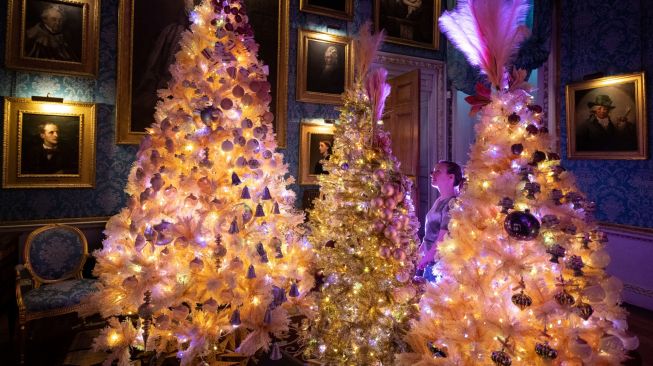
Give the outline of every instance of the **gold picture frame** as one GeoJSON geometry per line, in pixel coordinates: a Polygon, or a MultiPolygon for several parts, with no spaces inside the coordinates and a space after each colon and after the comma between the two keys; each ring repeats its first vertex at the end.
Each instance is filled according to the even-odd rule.
{"type": "Polygon", "coordinates": [[[334,128],[333,124],[300,123],[300,145],[299,168],[299,185],[318,185],[317,175],[324,174],[320,160],[323,158],[320,152],[320,143],[324,141],[329,141],[332,146],[328,146],[327,155],[330,155],[333,144],[333,140],[334,128]]]}
{"type": "Polygon", "coordinates": [[[96,126],[95,105],[90,103],[65,102],[61,103],[33,101],[29,99],[13,98],[5,97],[4,105],[3,188],[93,188],[95,184],[95,132],[96,126]],[[55,150],[45,150],[46,145],[55,150]]]}
{"type": "Polygon", "coordinates": [[[303,102],[342,105],[342,93],[353,84],[353,43],[352,38],[302,29],[298,29],[297,66],[297,100],[303,102]]]}
{"type": "Polygon", "coordinates": [[[300,10],[306,12],[331,17],[351,21],[353,18],[353,0],[300,0],[300,10]]]}
{"type": "Polygon", "coordinates": [[[566,85],[567,148],[569,159],[609,159],[640,160],[647,159],[647,128],[644,72],[605,77],[566,85]]]}
{"type": "Polygon", "coordinates": [[[441,0],[422,0],[419,5],[409,6],[404,2],[392,0],[374,0],[374,17],[375,31],[378,32],[383,28],[386,34],[385,41],[393,43],[435,50],[439,50],[440,40],[440,34],[437,19],[439,18],[441,10],[441,0]]]}
{"type": "MultiPolygon", "coordinates": [[[[143,70],[148,69],[148,59],[161,61],[162,57],[156,57],[154,45],[158,37],[171,37],[176,30],[176,38],[180,35],[179,29],[184,29],[188,24],[178,25],[180,17],[176,14],[164,14],[160,12],[152,18],[150,8],[160,6],[160,0],[120,0],[118,12],[118,49],[116,125],[116,144],[138,144],[146,133],[145,128],[150,126],[153,120],[157,86],[167,83],[167,79],[154,83],[145,80],[145,74],[143,70]]],[[[268,78],[272,85],[270,108],[275,117],[273,124],[277,139],[278,147],[283,148],[287,147],[287,111],[289,24],[289,0],[268,0],[267,2],[257,1],[257,7],[249,6],[246,0],[249,20],[255,31],[256,39],[260,46],[259,56],[270,68],[270,74],[268,78]],[[268,27],[272,22],[276,28],[276,32],[270,32],[268,28],[257,32],[256,25],[260,28],[268,27]]],[[[167,65],[162,65],[158,70],[167,70],[167,65]]],[[[179,1],[183,10],[184,1],[179,1]]],[[[160,79],[160,72],[154,76],[160,79]]]]}
{"type": "Polygon", "coordinates": [[[98,69],[100,0],[8,0],[7,33],[5,55],[6,68],[13,69],[90,77],[97,77],[98,69]]]}

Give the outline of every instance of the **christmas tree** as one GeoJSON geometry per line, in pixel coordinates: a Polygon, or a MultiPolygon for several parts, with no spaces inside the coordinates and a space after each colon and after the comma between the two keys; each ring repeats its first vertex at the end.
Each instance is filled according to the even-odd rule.
{"type": "Polygon", "coordinates": [[[440,24],[454,44],[464,52],[471,63],[479,67],[487,76],[492,88],[477,87],[478,95],[468,98],[481,117],[476,127],[477,137],[465,170],[469,182],[451,209],[450,236],[438,246],[440,261],[436,267],[442,276],[439,282],[428,286],[420,302],[420,318],[412,323],[407,339],[414,352],[400,354],[397,359],[402,365],[615,365],[625,360],[625,351],[637,347],[637,339],[626,332],[626,313],[619,307],[621,283],[604,272],[610,258],[605,250],[605,238],[598,230],[591,216],[593,206],[577,188],[572,174],[562,167],[559,155],[551,151],[552,141],[542,119],[542,108],[534,104],[523,70],[506,71],[506,66],[525,33],[521,25],[528,11],[527,0],[468,0],[459,2],[456,11],[445,13],[440,19],[440,24]]]}
{"type": "Polygon", "coordinates": [[[382,39],[382,35],[370,36],[369,24],[364,26],[356,45],[356,74],[354,86],[346,91],[341,115],[335,124],[333,155],[323,163],[328,174],[319,176],[320,196],[309,216],[310,234],[309,239],[316,249],[317,267],[321,269],[324,282],[319,293],[319,314],[312,325],[307,351],[324,363],[344,365],[389,365],[402,344],[401,339],[407,327],[407,322],[415,313],[416,291],[411,282],[418,224],[410,195],[411,183],[399,170],[399,163],[391,152],[389,134],[383,130],[380,119],[390,88],[386,81],[386,70],[379,68],[370,71],[369,67],[382,39]]]}
{"type": "Polygon", "coordinates": [[[290,316],[294,314],[310,315],[311,299],[305,295],[315,282],[309,270],[312,253],[299,226],[304,218],[294,207],[294,194],[285,187],[292,183],[281,155],[275,152],[276,144],[271,124],[274,116],[269,112],[270,84],[267,80],[268,70],[257,58],[258,47],[241,0],[205,0],[190,13],[191,28],[183,34],[168,89],[160,90],[154,123],[141,143],[126,189],[129,196],[128,206],[108,221],[103,249],[96,252],[95,274],[101,279],[102,289],[95,301],[104,317],[111,317],[109,325],[95,341],[95,348],[110,350],[109,363],[116,359],[127,365],[132,347],[159,354],[174,350],[183,365],[210,362],[218,355],[233,351],[246,356],[272,348],[272,359],[280,358],[280,351],[273,337],[281,337],[288,329],[290,316]],[[138,317],[121,321],[120,315],[138,317]]]}

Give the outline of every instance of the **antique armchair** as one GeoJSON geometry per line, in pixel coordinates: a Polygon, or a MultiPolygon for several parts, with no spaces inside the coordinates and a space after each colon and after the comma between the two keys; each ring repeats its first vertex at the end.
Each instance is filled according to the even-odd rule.
{"type": "Polygon", "coordinates": [[[51,224],[39,228],[30,233],[25,242],[23,256],[24,265],[17,266],[16,295],[18,310],[20,336],[19,341],[20,362],[24,364],[24,352],[28,324],[31,320],[77,312],[88,306],[81,301],[96,290],[95,280],[82,278],[82,270],[88,254],[88,250],[86,238],[78,228],[59,224],[51,224]]]}

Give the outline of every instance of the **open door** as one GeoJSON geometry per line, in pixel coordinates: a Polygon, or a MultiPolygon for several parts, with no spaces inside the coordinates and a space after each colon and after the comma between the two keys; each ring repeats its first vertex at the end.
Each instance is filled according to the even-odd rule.
{"type": "Polygon", "coordinates": [[[420,79],[419,68],[388,80],[391,87],[391,92],[386,102],[383,118],[385,130],[390,133],[392,140],[392,149],[393,153],[401,163],[400,171],[411,179],[413,183],[411,195],[417,216],[418,214],[419,200],[417,179],[419,172],[419,134],[420,118],[419,114],[420,108],[420,79]]]}

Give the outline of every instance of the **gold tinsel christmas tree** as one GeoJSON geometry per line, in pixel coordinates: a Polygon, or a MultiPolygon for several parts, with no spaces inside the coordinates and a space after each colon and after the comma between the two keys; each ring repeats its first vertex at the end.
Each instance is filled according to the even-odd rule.
{"type": "Polygon", "coordinates": [[[405,365],[578,365],[613,365],[623,363],[626,351],[637,347],[637,338],[628,334],[625,311],[619,306],[621,282],[604,271],[610,259],[605,249],[605,237],[598,231],[591,214],[594,206],[577,188],[572,174],[563,168],[558,154],[551,150],[553,145],[542,117],[542,108],[534,104],[524,70],[506,72],[507,64],[524,35],[521,25],[528,10],[527,0],[459,0],[458,10],[441,16],[440,25],[452,40],[488,77],[492,88],[477,87],[478,95],[467,98],[481,118],[476,127],[477,137],[465,170],[469,182],[451,210],[450,235],[438,248],[440,260],[435,270],[442,276],[440,281],[427,287],[420,303],[420,319],[413,322],[407,340],[414,352],[399,354],[398,361],[405,365]]]}
{"type": "Polygon", "coordinates": [[[271,124],[273,117],[269,110],[270,84],[267,80],[268,70],[257,58],[258,47],[241,0],[205,0],[190,14],[191,28],[182,35],[181,48],[171,69],[172,77],[168,89],[160,90],[154,123],[141,143],[126,189],[129,196],[129,205],[108,221],[103,249],[96,252],[97,264],[94,271],[103,285],[99,295],[93,299],[104,317],[110,317],[109,325],[95,341],[95,348],[110,351],[108,362],[117,359],[122,366],[129,362],[130,350],[137,349],[164,354],[175,352],[182,365],[216,361],[216,355],[234,352],[248,357],[259,350],[272,350],[271,359],[281,358],[279,347],[273,340],[287,332],[291,314],[309,315],[312,302],[306,295],[313,286],[313,276],[308,270],[311,266],[312,252],[299,229],[304,217],[294,209],[294,194],[285,187],[292,182],[281,154],[274,152],[277,146],[271,124]]]}
{"type": "Polygon", "coordinates": [[[391,152],[389,134],[383,130],[380,118],[390,88],[386,81],[386,69],[368,70],[382,39],[382,35],[370,36],[367,24],[363,29],[356,45],[356,74],[354,86],[346,91],[341,115],[335,124],[333,155],[323,163],[328,174],[319,176],[320,196],[309,216],[311,232],[309,239],[316,249],[317,265],[324,282],[319,292],[319,311],[310,331],[308,352],[323,362],[335,365],[389,365],[393,363],[394,353],[403,348],[401,337],[405,332],[408,320],[415,314],[416,291],[411,282],[418,224],[410,195],[411,183],[399,170],[399,163],[391,152]]]}

